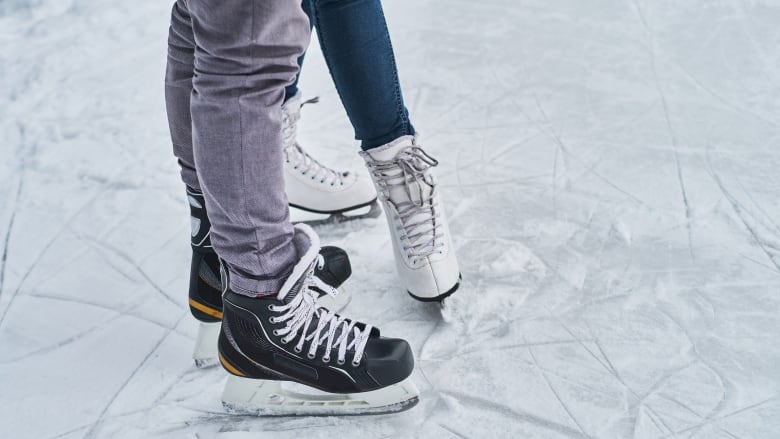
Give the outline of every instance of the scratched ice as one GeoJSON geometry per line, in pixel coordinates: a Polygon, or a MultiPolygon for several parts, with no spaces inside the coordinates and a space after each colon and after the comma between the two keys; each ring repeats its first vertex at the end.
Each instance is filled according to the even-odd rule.
{"type": "MultiPolygon", "coordinates": [[[[196,325],[184,306],[188,265],[188,212],[169,143],[162,93],[169,1],[3,0],[0,7],[0,438],[408,438],[780,438],[780,75],[780,4],[775,0],[599,1],[557,0],[397,0],[385,2],[407,102],[425,146],[442,162],[438,170],[463,271],[464,285],[444,311],[414,302],[397,287],[383,218],[319,229],[324,242],[346,247],[355,265],[351,313],[378,324],[385,333],[408,338],[415,348],[421,405],[400,415],[371,418],[300,418],[264,419],[226,416],[218,400],[225,374],[221,369],[196,370],[189,359],[196,325]]],[[[360,165],[352,133],[315,41],[303,72],[304,95],[320,95],[322,103],[304,108],[301,142],[332,164],[360,165]]]]}

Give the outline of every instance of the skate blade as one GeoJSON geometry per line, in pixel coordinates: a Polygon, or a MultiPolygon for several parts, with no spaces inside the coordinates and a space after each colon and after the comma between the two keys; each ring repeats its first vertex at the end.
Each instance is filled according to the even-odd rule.
{"type": "Polygon", "coordinates": [[[308,212],[297,214],[293,221],[294,223],[301,222],[309,225],[313,227],[340,224],[358,220],[378,218],[382,213],[381,207],[375,200],[372,204],[349,211],[330,214],[315,214],[308,212]]]}
{"type": "Polygon", "coordinates": [[[222,396],[223,406],[229,414],[245,414],[257,416],[344,416],[385,414],[403,411],[414,407],[419,401],[419,391],[410,378],[391,386],[369,392],[345,394],[333,394],[319,391],[300,384],[287,382],[251,379],[230,375],[227,382],[222,396]],[[286,389],[282,386],[296,387],[302,390],[286,389]]]}
{"type": "Polygon", "coordinates": [[[221,322],[205,323],[207,322],[200,322],[196,339],[195,346],[192,357],[197,368],[206,368],[213,367],[219,364],[218,357],[218,350],[217,345],[221,322]]]}

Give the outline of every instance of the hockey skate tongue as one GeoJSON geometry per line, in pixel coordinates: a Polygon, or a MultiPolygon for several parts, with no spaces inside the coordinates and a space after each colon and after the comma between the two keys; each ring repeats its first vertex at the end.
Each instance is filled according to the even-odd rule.
{"type": "Polygon", "coordinates": [[[409,147],[414,145],[414,136],[408,135],[407,136],[403,136],[385,145],[365,151],[367,152],[365,153],[375,160],[380,161],[390,161],[396,158],[396,157],[400,152],[409,147]]]}
{"type": "Polygon", "coordinates": [[[318,236],[310,226],[301,223],[294,226],[295,236],[294,234],[293,243],[300,258],[293,268],[292,271],[282,286],[277,297],[281,300],[288,301],[296,295],[307,273],[313,266],[319,254],[320,246],[320,241],[318,236]]]}

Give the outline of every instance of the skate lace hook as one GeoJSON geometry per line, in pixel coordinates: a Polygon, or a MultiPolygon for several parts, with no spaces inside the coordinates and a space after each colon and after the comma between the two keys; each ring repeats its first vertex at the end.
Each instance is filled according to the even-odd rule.
{"type": "Polygon", "coordinates": [[[314,275],[314,263],[306,273],[300,290],[288,304],[280,306],[273,306],[272,310],[283,314],[273,320],[277,322],[286,322],[285,328],[278,331],[278,335],[283,336],[282,343],[288,343],[298,338],[296,350],[301,352],[306,341],[309,341],[308,357],[314,358],[320,345],[324,342],[326,347],[323,356],[323,361],[329,362],[331,349],[338,348],[337,357],[339,363],[345,363],[347,351],[354,349],[353,365],[358,365],[361,360],[372,329],[372,325],[367,325],[362,330],[357,326],[357,322],[346,318],[324,308],[317,307],[316,293],[312,291],[310,287],[315,287],[334,296],[337,291],[314,275]],[[315,317],[318,318],[316,327],[309,331],[315,317]]]}

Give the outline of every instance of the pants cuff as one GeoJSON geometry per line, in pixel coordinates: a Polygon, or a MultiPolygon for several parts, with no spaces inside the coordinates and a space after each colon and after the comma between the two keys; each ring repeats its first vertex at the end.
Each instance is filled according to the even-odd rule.
{"type": "Polygon", "coordinates": [[[279,293],[289,272],[284,275],[277,278],[260,280],[243,277],[229,267],[229,286],[232,291],[239,294],[250,297],[256,297],[266,295],[269,293],[279,293]]]}

